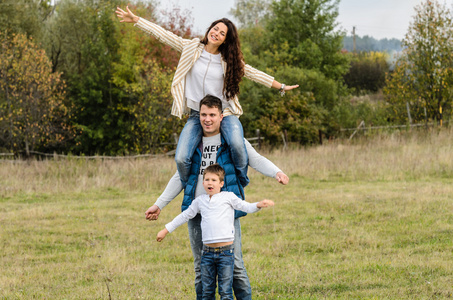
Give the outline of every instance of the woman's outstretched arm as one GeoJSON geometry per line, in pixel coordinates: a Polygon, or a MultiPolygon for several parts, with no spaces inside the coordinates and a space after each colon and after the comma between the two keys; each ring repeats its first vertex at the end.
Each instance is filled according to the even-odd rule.
{"type": "Polygon", "coordinates": [[[126,7],[126,11],[118,7],[115,12],[120,20],[120,22],[128,23],[132,23],[139,28],[148,34],[153,36],[163,43],[169,46],[179,52],[182,52],[185,44],[190,43],[190,41],[178,36],[171,32],[166,30],[160,26],[154,23],[139,17],[132,13],[128,7],[126,7]]]}
{"type": "MultiPolygon", "coordinates": [[[[279,89],[280,91],[282,87],[282,83],[280,83],[274,80],[272,84],[272,88],[279,89]]],[[[283,90],[286,91],[288,91],[299,87],[299,85],[285,85],[283,90]]]]}

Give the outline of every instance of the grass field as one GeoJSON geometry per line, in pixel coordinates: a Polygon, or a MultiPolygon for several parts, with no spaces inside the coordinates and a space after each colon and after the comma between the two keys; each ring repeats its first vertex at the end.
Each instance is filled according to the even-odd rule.
{"type": "MultiPolygon", "coordinates": [[[[256,299],[452,299],[453,292],[453,131],[446,130],[427,134],[409,134],[370,138],[354,142],[333,142],[321,146],[263,153],[290,175],[290,185],[284,186],[251,170],[251,183],[246,189],[247,200],[251,202],[267,198],[274,200],[277,206],[241,219],[244,258],[256,299]]],[[[194,299],[192,258],[186,226],[181,227],[160,243],[155,242],[156,233],[169,221],[178,214],[181,201],[180,196],[162,211],[159,221],[147,222],[143,212],[152,205],[175,170],[173,159],[164,157],[157,159],[132,159],[118,161],[84,160],[79,159],[18,162],[0,161],[0,298],[9,299],[194,299]]]]}

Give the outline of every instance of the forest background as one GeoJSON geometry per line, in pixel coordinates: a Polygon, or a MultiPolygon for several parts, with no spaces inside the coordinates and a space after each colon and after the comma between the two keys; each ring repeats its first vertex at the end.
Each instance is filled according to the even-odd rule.
{"type": "MultiPolygon", "coordinates": [[[[123,1],[66,0],[55,2],[36,0],[6,0],[1,3],[0,20],[3,25],[0,35],[0,151],[26,155],[33,151],[67,153],[78,155],[106,154],[111,155],[125,155],[164,152],[175,146],[167,144],[186,122],[170,115],[172,99],[169,88],[180,55],[129,24],[120,24],[114,13],[116,6],[124,7],[127,3],[123,1]]],[[[448,123],[451,117],[453,72],[452,14],[450,10],[436,1],[425,1],[414,9],[416,14],[398,53],[378,49],[374,52],[360,46],[374,40],[370,37],[357,38],[355,51],[350,49],[350,38],[336,28],[339,0],[293,0],[265,1],[247,0],[240,3],[230,12],[238,21],[243,54],[246,62],[288,84],[300,84],[300,88],[281,97],[277,92],[247,80],[242,81],[240,100],[245,112],[241,119],[246,136],[253,136],[258,128],[268,145],[277,145],[284,136],[287,141],[303,145],[320,143],[320,138],[334,139],[344,137],[344,128],[354,128],[363,123],[372,126],[408,125],[417,123],[434,124],[448,123]]],[[[185,38],[193,38],[190,12],[176,9],[165,12],[158,11],[158,3],[153,1],[128,3],[134,12],[185,38]]],[[[397,41],[389,40],[389,48],[394,47],[397,41]]]]}

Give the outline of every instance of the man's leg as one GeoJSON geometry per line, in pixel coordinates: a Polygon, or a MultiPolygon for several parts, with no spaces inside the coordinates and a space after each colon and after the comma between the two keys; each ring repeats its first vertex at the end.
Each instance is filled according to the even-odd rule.
{"type": "Polygon", "coordinates": [[[236,299],[241,300],[247,300],[252,299],[252,294],[251,287],[244,264],[242,256],[241,230],[239,219],[235,219],[234,224],[235,228],[234,249],[234,265],[233,284],[233,288],[236,299]]]}
{"type": "Polygon", "coordinates": [[[188,227],[190,242],[194,259],[195,281],[195,288],[197,296],[197,300],[202,300],[202,290],[201,271],[200,267],[203,243],[202,243],[201,220],[201,216],[199,213],[195,218],[188,220],[188,227]]]}

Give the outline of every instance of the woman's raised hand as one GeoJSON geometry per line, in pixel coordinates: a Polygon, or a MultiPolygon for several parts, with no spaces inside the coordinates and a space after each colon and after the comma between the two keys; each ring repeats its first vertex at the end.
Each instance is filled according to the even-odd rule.
{"type": "Polygon", "coordinates": [[[288,91],[299,87],[299,85],[292,85],[290,86],[286,85],[284,89],[286,91],[288,91]]]}
{"type": "Polygon", "coordinates": [[[139,19],[139,17],[135,15],[129,10],[128,6],[126,6],[126,10],[128,11],[125,11],[118,7],[117,8],[115,12],[117,15],[117,17],[121,18],[120,22],[133,23],[137,23],[139,19]]]}

